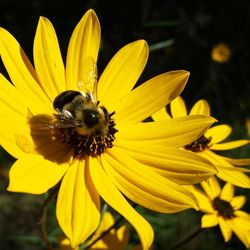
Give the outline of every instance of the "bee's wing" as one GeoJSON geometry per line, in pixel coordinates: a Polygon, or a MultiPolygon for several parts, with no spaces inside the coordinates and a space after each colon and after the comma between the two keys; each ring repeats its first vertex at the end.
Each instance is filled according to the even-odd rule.
{"type": "Polygon", "coordinates": [[[79,127],[83,126],[83,122],[72,118],[66,118],[59,115],[54,117],[57,119],[52,118],[51,116],[41,115],[37,115],[39,116],[35,116],[30,119],[30,124],[32,129],[45,130],[51,129],[70,128],[79,127]]]}
{"type": "Polygon", "coordinates": [[[61,118],[55,121],[50,124],[49,123],[50,128],[72,128],[79,127],[83,126],[83,125],[82,121],[77,120],[73,119],[67,119],[61,118]]]}

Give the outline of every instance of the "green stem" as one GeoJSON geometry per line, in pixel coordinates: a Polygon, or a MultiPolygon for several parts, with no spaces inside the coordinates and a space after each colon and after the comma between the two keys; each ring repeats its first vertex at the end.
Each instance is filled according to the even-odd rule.
{"type": "Polygon", "coordinates": [[[203,229],[201,228],[199,228],[190,235],[189,236],[178,243],[171,248],[169,249],[172,250],[176,249],[182,246],[193,239],[203,231],[203,229]]]}
{"type": "Polygon", "coordinates": [[[58,188],[55,188],[50,192],[48,196],[44,202],[41,210],[40,219],[40,228],[42,236],[43,239],[46,245],[48,250],[53,250],[53,249],[49,241],[47,232],[46,227],[47,212],[49,204],[53,198],[57,195],[58,191],[58,188]]]}

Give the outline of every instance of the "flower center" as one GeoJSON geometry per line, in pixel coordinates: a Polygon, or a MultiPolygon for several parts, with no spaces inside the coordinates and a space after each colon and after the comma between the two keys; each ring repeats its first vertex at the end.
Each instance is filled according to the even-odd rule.
{"type": "Polygon", "coordinates": [[[190,144],[189,144],[183,147],[187,150],[190,150],[194,152],[201,152],[206,149],[209,148],[209,144],[212,138],[211,137],[207,138],[206,138],[203,134],[200,138],[190,144]]]}
{"type": "Polygon", "coordinates": [[[59,113],[55,115],[56,119],[55,124],[52,124],[52,128],[56,128],[60,129],[62,143],[71,145],[74,151],[75,156],[80,154],[94,156],[104,153],[106,148],[111,148],[117,131],[115,128],[115,123],[112,117],[115,112],[109,113],[105,107],[99,106],[99,102],[95,98],[92,92],[88,91],[86,93],[73,90],[68,90],[59,94],[55,99],[53,103],[54,109],[59,113]]]}
{"type": "MultiPolygon", "coordinates": [[[[107,125],[103,126],[104,125],[94,113],[89,115],[90,111],[87,111],[88,115],[85,118],[84,122],[86,126],[82,127],[62,128],[60,129],[62,141],[63,143],[71,145],[74,151],[75,156],[82,154],[84,155],[95,156],[100,155],[104,152],[106,148],[110,148],[114,145],[112,143],[115,139],[115,134],[118,130],[115,127],[115,122],[112,118],[114,112],[107,114],[107,120],[106,118],[107,125]]],[[[106,110],[103,106],[101,109],[106,110]]]]}
{"type": "Polygon", "coordinates": [[[234,212],[234,210],[230,203],[226,201],[221,199],[218,197],[216,197],[213,201],[212,206],[213,204],[213,208],[217,211],[218,211],[218,214],[223,217],[223,218],[228,219],[235,217],[234,212]]]}

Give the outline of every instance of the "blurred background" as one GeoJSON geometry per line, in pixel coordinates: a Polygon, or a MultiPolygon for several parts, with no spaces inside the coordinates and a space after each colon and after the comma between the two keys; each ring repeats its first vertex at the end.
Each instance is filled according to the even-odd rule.
{"type": "MultiPolygon", "coordinates": [[[[250,68],[250,1],[246,0],[220,1],[210,0],[190,1],[172,0],[125,0],[115,1],[87,0],[83,1],[75,0],[66,1],[60,0],[25,0],[21,1],[9,0],[0,0],[0,26],[12,33],[20,43],[32,61],[33,41],[39,16],[45,16],[51,20],[56,30],[64,59],[66,54],[68,41],[75,26],[85,12],[91,7],[95,10],[100,20],[102,31],[102,47],[99,55],[98,70],[100,74],[111,57],[124,45],[138,39],[144,39],[148,42],[151,51],[148,63],[139,82],[140,83],[158,74],[175,69],[184,69],[191,72],[190,80],[183,93],[188,107],[192,106],[197,100],[203,98],[209,101],[213,116],[218,119],[220,123],[227,123],[235,129],[230,139],[248,138],[246,121],[250,116],[250,80],[249,76],[250,68]]],[[[0,150],[0,250],[19,249],[46,249],[40,237],[39,226],[39,214],[44,197],[21,194],[8,193],[6,189],[8,182],[8,169],[14,161],[7,153],[0,150]]],[[[199,228],[200,214],[189,211],[174,215],[161,215],[141,209],[153,226],[156,233],[155,249],[167,249],[199,228]]],[[[238,250],[245,249],[242,243],[234,236],[228,244],[224,243],[218,228],[213,228],[202,233],[180,249],[217,249],[238,250]]],[[[248,146],[231,154],[236,157],[250,157],[248,146]]],[[[49,232],[53,232],[56,222],[54,217],[53,208],[49,210],[49,232]]],[[[250,198],[248,190],[237,189],[237,193],[243,193],[250,198]]],[[[130,240],[135,243],[139,240],[133,233],[130,240]]],[[[0,65],[1,72],[5,73],[4,68],[0,65]]]]}

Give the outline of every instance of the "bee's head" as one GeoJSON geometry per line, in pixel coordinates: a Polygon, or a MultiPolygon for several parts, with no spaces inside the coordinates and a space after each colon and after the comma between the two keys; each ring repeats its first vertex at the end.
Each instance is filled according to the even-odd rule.
{"type": "Polygon", "coordinates": [[[83,111],[83,119],[84,123],[88,128],[92,128],[97,125],[100,121],[101,117],[101,114],[96,110],[86,109],[84,110],[83,111]]]}

